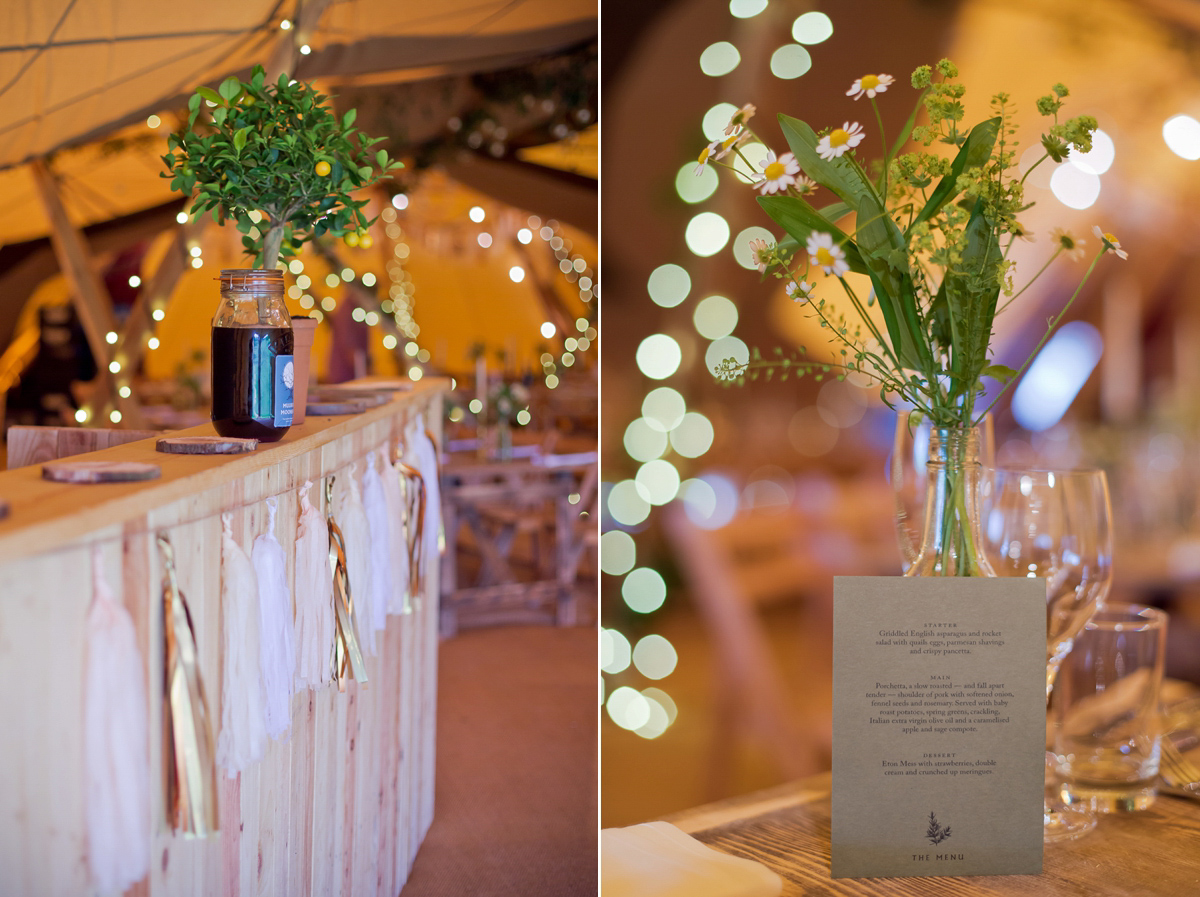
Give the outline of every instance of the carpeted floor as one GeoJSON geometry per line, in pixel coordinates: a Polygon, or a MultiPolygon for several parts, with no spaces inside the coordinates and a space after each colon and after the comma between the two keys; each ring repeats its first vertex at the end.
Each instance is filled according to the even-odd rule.
{"type": "Polygon", "coordinates": [[[402,897],[568,897],[597,894],[597,635],[593,627],[516,626],[469,630],[440,644],[436,799],[433,825],[418,855],[402,897]]]}

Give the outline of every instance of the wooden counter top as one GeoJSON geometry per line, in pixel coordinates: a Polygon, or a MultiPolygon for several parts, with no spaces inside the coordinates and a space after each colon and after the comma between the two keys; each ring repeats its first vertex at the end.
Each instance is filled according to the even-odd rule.
{"type": "MultiPolygon", "coordinates": [[[[156,463],[162,468],[161,478],[145,482],[86,485],[55,483],[42,478],[40,464],[0,472],[0,496],[11,505],[10,515],[0,522],[0,563],[64,545],[95,531],[140,518],[164,506],[199,493],[224,486],[330,444],[396,414],[398,404],[424,405],[450,385],[443,378],[417,381],[412,390],[398,391],[392,401],[359,414],[331,417],[310,417],[301,425],[292,427],[279,442],[262,444],[254,452],[242,455],[179,455],[156,452],[154,439],[146,439],[88,454],[87,459],[156,463]]],[[[211,423],[184,430],[171,431],[170,435],[216,435],[211,423]]],[[[280,491],[300,484],[279,483],[280,491]]],[[[319,476],[339,465],[333,464],[319,476]]]]}

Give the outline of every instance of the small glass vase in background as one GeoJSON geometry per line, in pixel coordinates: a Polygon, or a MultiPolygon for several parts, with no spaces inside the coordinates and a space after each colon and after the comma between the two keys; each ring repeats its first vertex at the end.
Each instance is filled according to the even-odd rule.
{"type": "Polygon", "coordinates": [[[980,457],[980,428],[932,427],[929,432],[929,446],[925,474],[926,484],[920,542],[916,555],[905,572],[905,576],[996,576],[985,552],[981,523],[980,484],[983,469],[980,457]]]}

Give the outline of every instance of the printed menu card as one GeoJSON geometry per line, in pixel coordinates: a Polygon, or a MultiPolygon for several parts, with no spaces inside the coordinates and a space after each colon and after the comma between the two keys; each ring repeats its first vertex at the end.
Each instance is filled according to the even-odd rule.
{"type": "Polygon", "coordinates": [[[942,876],[1040,873],[1042,868],[1042,805],[1044,784],[1046,591],[1044,579],[998,578],[835,577],[834,598],[834,721],[832,803],[832,877],[942,876]]]}

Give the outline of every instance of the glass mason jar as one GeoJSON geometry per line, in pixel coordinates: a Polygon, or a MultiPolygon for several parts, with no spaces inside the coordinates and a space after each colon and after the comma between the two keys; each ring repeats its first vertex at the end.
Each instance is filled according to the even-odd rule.
{"type": "Polygon", "coordinates": [[[278,441],[292,424],[294,381],[293,336],[290,317],[283,300],[284,284],[282,270],[223,269],[220,276],[221,302],[213,321],[211,346],[212,420],[218,434],[230,437],[255,438],[262,442],[278,441]]]}
{"type": "Polygon", "coordinates": [[[926,468],[926,493],[920,550],[905,576],[997,576],[985,553],[981,521],[980,482],[983,468],[980,459],[980,433],[978,428],[935,427],[930,430],[928,457],[926,468]]]}

